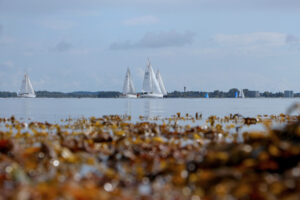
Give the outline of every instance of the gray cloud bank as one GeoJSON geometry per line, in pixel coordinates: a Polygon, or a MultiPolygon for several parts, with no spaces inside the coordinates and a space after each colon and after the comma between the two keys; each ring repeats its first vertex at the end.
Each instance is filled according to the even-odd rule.
{"type": "Polygon", "coordinates": [[[111,50],[136,49],[137,48],[153,48],[174,47],[180,47],[191,44],[193,43],[195,35],[195,33],[189,31],[183,32],[185,33],[180,33],[176,31],[170,31],[168,32],[164,32],[156,33],[150,32],[145,34],[139,41],[135,42],[128,41],[122,42],[116,42],[111,44],[110,47],[111,50]]]}
{"type": "Polygon", "coordinates": [[[57,52],[64,52],[68,51],[73,47],[71,43],[65,41],[61,41],[55,45],[51,50],[57,52]]]}
{"type": "Polygon", "coordinates": [[[290,44],[299,43],[300,41],[300,39],[297,37],[293,35],[286,35],[286,43],[290,44]]]}

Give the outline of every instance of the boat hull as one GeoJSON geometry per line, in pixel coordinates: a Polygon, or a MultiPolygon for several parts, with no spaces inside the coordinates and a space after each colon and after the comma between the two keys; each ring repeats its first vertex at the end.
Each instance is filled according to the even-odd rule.
{"type": "Polygon", "coordinates": [[[34,94],[18,94],[18,97],[23,98],[36,98],[36,95],[34,94]]]}
{"type": "Polygon", "coordinates": [[[163,98],[163,94],[148,93],[144,93],[146,94],[141,94],[140,97],[143,98],[163,98]]]}
{"type": "Polygon", "coordinates": [[[124,94],[126,95],[121,95],[120,98],[137,98],[137,95],[135,94],[124,94]]]}

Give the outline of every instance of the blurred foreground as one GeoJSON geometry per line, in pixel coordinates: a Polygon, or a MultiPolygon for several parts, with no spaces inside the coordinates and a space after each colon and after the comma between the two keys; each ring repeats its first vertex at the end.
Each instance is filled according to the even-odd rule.
{"type": "Polygon", "coordinates": [[[206,121],[206,125],[201,126],[179,125],[181,121],[188,121],[202,120],[200,115],[191,116],[187,115],[183,117],[179,114],[161,122],[140,122],[130,123],[130,116],[104,116],[100,118],[94,118],[73,120],[69,119],[57,124],[34,122],[28,124],[19,122],[13,117],[0,119],[0,199],[155,199],[190,199],[194,200],[207,199],[280,199],[295,200],[300,198],[300,121],[298,116],[281,115],[277,116],[258,116],[254,118],[246,118],[239,115],[233,115],[222,118],[211,116],[206,121]],[[261,131],[241,131],[244,127],[261,124],[266,128],[261,131]],[[272,123],[283,124],[278,130],[274,130],[272,123]]]}

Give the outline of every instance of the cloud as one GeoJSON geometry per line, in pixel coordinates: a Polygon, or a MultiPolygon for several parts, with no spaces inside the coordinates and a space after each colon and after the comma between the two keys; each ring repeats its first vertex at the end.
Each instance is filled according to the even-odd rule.
{"type": "Polygon", "coordinates": [[[123,22],[124,25],[129,26],[145,25],[150,24],[154,24],[159,22],[159,19],[157,17],[149,15],[150,16],[144,16],[128,19],[124,21],[123,22]]]}
{"type": "Polygon", "coordinates": [[[180,33],[176,31],[171,31],[167,32],[163,32],[157,33],[149,32],[144,35],[139,41],[135,42],[128,41],[122,42],[116,42],[112,44],[111,43],[110,49],[113,50],[129,49],[140,48],[153,48],[174,47],[180,47],[191,44],[193,43],[195,35],[195,33],[189,31],[183,32],[185,33],[180,33]]]}
{"type": "Polygon", "coordinates": [[[280,46],[284,45],[287,43],[287,39],[288,35],[283,33],[269,32],[256,32],[256,33],[236,34],[218,34],[214,36],[213,40],[217,43],[221,45],[241,46],[254,45],[263,45],[280,46]]]}
{"type": "Polygon", "coordinates": [[[299,43],[300,41],[300,39],[297,37],[293,35],[290,35],[290,34],[286,36],[286,43],[291,44],[299,43]]]}
{"type": "Polygon", "coordinates": [[[80,45],[68,42],[64,40],[63,40],[59,42],[53,47],[49,48],[49,51],[52,52],[66,53],[70,55],[76,56],[80,56],[89,54],[90,52],[94,50],[95,49],[90,48],[80,47],[80,45]]]}
{"type": "Polygon", "coordinates": [[[262,53],[262,52],[270,54],[275,48],[280,49],[287,47],[291,50],[300,50],[300,40],[297,36],[290,34],[274,32],[254,32],[256,33],[236,34],[218,34],[213,37],[213,41],[221,47],[231,48],[231,52],[239,52],[239,54],[246,54],[258,52],[262,53]]]}
{"type": "Polygon", "coordinates": [[[277,55],[290,54],[292,50],[295,53],[300,50],[300,41],[299,37],[291,34],[275,32],[253,32],[255,33],[233,34],[218,34],[212,37],[212,43],[210,43],[210,48],[202,49],[202,54],[209,54],[213,55],[216,54],[226,56],[233,55],[237,55],[250,56],[248,55],[257,56],[272,56],[277,55]]]}
{"type": "Polygon", "coordinates": [[[14,63],[11,61],[7,61],[0,63],[0,69],[6,68],[4,69],[9,69],[14,67],[14,63]]]}
{"type": "Polygon", "coordinates": [[[67,30],[72,28],[77,24],[72,21],[60,20],[55,20],[51,19],[53,20],[46,20],[40,23],[44,26],[44,27],[55,30],[67,30]]]}
{"type": "Polygon", "coordinates": [[[60,41],[60,42],[56,44],[54,48],[52,48],[53,51],[60,52],[65,52],[71,50],[73,46],[71,43],[64,41],[60,41]]]}

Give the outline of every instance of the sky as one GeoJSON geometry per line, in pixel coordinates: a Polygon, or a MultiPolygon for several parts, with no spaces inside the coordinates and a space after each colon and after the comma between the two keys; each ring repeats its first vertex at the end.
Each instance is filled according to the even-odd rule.
{"type": "Polygon", "coordinates": [[[300,93],[300,25],[300,0],[294,0],[42,0],[0,0],[0,91],[18,91],[25,71],[29,75],[35,90],[60,91],[64,92],[75,91],[121,91],[126,71],[129,66],[136,90],[141,92],[144,73],[148,56],[151,61],[153,68],[160,71],[168,91],[181,90],[186,86],[187,90],[206,91],[222,90],[226,91],[232,88],[246,88],[254,90],[274,92],[286,90],[293,90],[300,93]]]}

